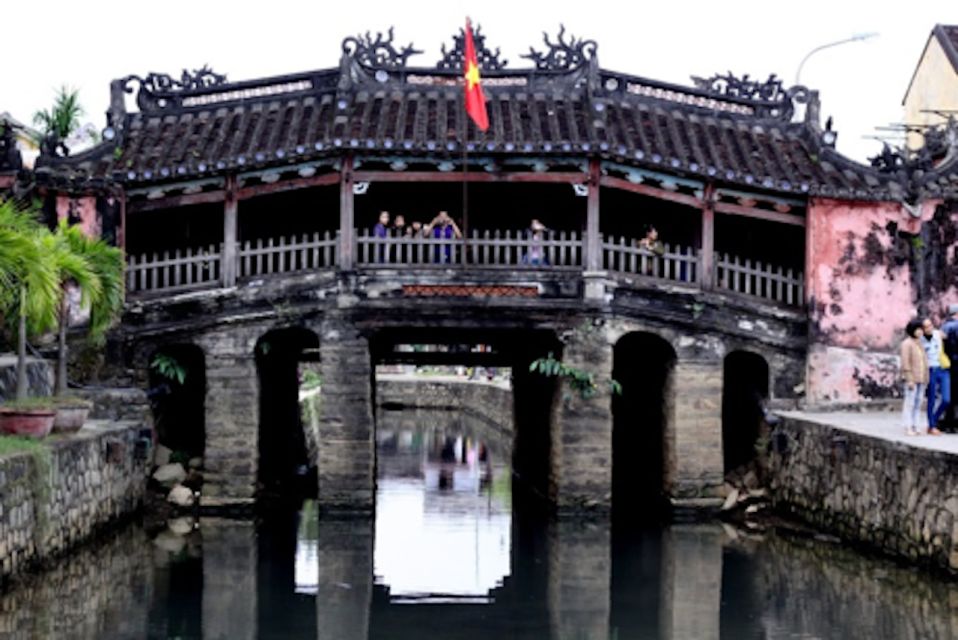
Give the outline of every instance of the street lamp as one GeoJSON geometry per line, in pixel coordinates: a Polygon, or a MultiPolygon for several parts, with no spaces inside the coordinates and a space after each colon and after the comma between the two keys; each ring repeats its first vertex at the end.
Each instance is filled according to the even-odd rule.
{"type": "Polygon", "coordinates": [[[880,33],[872,32],[866,33],[856,34],[851,37],[821,45],[813,49],[806,54],[798,66],[795,77],[795,85],[799,85],[800,76],[804,65],[809,58],[814,54],[824,49],[833,47],[847,43],[867,40],[871,38],[877,37],[880,33]]]}

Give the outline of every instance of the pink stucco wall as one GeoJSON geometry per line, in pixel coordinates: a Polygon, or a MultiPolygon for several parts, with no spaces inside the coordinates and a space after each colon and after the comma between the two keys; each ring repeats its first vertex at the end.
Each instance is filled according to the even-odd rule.
{"type": "Polygon", "coordinates": [[[930,222],[940,201],[922,203],[919,217],[912,216],[901,204],[813,199],[808,208],[807,248],[807,282],[810,307],[810,346],[807,374],[807,398],[812,402],[856,402],[863,399],[893,395],[897,387],[897,347],[902,337],[904,324],[918,313],[919,301],[933,309],[941,309],[958,299],[954,288],[936,292],[933,300],[920,300],[913,281],[908,234],[920,234],[923,225],[930,222]]]}
{"type": "Polygon", "coordinates": [[[101,223],[97,214],[95,197],[89,196],[74,198],[58,194],[56,202],[57,219],[69,218],[72,206],[74,216],[79,216],[79,223],[86,235],[98,238],[101,234],[101,223]]]}

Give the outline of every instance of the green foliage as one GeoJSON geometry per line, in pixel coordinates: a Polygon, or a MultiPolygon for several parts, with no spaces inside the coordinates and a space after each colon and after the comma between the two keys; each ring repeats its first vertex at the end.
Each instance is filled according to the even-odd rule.
{"type": "Polygon", "coordinates": [[[910,241],[913,250],[916,255],[921,255],[925,246],[924,241],[919,234],[911,237],[910,241]]]}
{"type": "Polygon", "coordinates": [[[186,368],[174,357],[163,353],[157,353],[153,358],[150,364],[150,368],[157,372],[161,376],[171,381],[175,381],[182,385],[185,383],[187,372],[186,368]]]}
{"type": "MultiPolygon", "coordinates": [[[[597,392],[599,387],[592,372],[567,365],[556,359],[551,351],[547,357],[537,359],[531,363],[529,368],[530,372],[537,373],[549,377],[557,377],[565,379],[573,390],[577,391],[583,399],[592,398],[597,392]]],[[[611,392],[618,395],[622,393],[621,383],[611,378],[608,382],[611,392]]]]}
{"type": "Polygon", "coordinates": [[[34,124],[38,127],[42,136],[52,135],[63,141],[80,127],[80,119],[84,114],[84,110],[79,101],[79,91],[63,85],[56,92],[53,105],[50,109],[38,110],[33,117],[34,124]]]}
{"type": "Polygon", "coordinates": [[[321,376],[315,371],[311,369],[305,369],[302,374],[301,378],[300,387],[301,390],[311,390],[320,387],[322,383],[321,376]]]}
{"type": "Polygon", "coordinates": [[[185,451],[178,450],[171,453],[169,459],[171,463],[179,463],[185,467],[187,467],[190,459],[190,454],[185,451]]]}
{"type": "Polygon", "coordinates": [[[44,396],[39,397],[32,397],[3,401],[2,407],[17,410],[49,410],[55,408],[56,404],[52,397],[44,396]]]}
{"type": "Polygon", "coordinates": [[[48,447],[44,441],[28,437],[20,436],[0,435],[0,456],[25,452],[29,452],[48,447]]]}
{"type": "Polygon", "coordinates": [[[696,302],[691,305],[693,319],[697,319],[701,316],[705,309],[705,305],[702,303],[696,302]]]}

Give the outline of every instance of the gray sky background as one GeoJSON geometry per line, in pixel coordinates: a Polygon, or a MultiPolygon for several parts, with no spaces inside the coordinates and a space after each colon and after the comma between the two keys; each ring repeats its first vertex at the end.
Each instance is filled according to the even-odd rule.
{"type": "Polygon", "coordinates": [[[830,48],[811,57],[802,72],[802,83],[821,91],[823,117],[834,116],[839,150],[860,161],[879,150],[880,143],[862,138],[875,133],[874,127],[901,120],[901,99],[933,25],[937,23],[958,23],[958,2],[952,0],[873,1],[809,0],[803,2],[674,0],[666,2],[588,0],[536,2],[502,0],[388,1],[338,2],[169,0],[157,2],[99,0],[84,2],[7,0],[3,8],[5,61],[0,65],[0,109],[27,123],[36,109],[50,104],[55,87],[64,83],[79,89],[88,120],[103,128],[111,78],[154,71],[178,75],[183,67],[194,69],[206,63],[233,81],[337,65],[342,38],[360,31],[385,29],[394,24],[398,43],[412,42],[426,53],[412,60],[418,65],[431,65],[468,13],[483,29],[489,46],[500,48],[513,67],[526,65],[517,55],[541,44],[542,30],[555,34],[561,22],[575,35],[596,39],[601,67],[687,85],[691,76],[730,71],[764,78],[773,71],[792,85],[800,59],[814,47],[858,33],[880,32],[879,38],[830,48]]]}

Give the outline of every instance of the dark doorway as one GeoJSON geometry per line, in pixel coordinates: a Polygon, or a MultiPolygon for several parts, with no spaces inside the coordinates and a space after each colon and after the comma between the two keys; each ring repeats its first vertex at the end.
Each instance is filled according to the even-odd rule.
{"type": "Polygon", "coordinates": [[[658,517],[667,506],[664,492],[666,469],[666,435],[671,417],[673,404],[672,378],[676,357],[673,347],[659,336],[648,333],[630,333],[619,339],[614,349],[613,377],[622,386],[622,393],[613,396],[612,404],[613,418],[613,515],[617,523],[658,517]]]}
{"type": "Polygon", "coordinates": [[[309,482],[315,471],[308,455],[299,398],[300,380],[300,363],[318,360],[319,340],[315,333],[300,326],[270,331],[257,342],[255,353],[260,386],[259,471],[259,480],[263,497],[280,495],[292,497],[311,493],[310,488],[315,488],[315,482],[309,482]]]}
{"type": "Polygon", "coordinates": [[[182,463],[185,467],[190,458],[203,457],[205,446],[205,399],[206,391],[205,360],[203,352],[198,346],[186,344],[162,346],[152,354],[149,361],[149,375],[150,393],[158,442],[172,450],[174,461],[182,463]]]}
{"type": "Polygon", "coordinates": [[[763,418],[763,407],[769,393],[769,370],[767,362],[759,355],[743,351],[734,351],[726,356],[724,363],[722,413],[722,422],[724,465],[725,474],[751,462],[756,456],[755,448],[763,418]]]}

